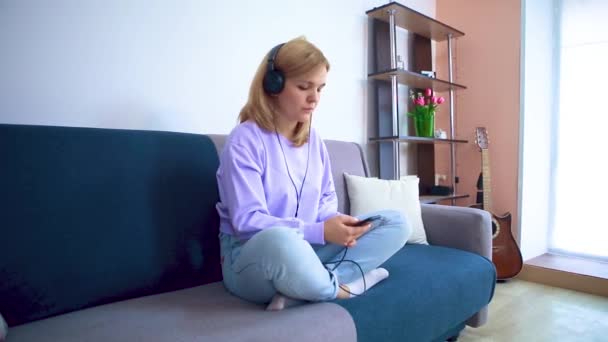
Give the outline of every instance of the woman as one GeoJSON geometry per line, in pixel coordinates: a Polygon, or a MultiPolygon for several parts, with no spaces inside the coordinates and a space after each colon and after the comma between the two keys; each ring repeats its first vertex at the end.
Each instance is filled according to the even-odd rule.
{"type": "Polygon", "coordinates": [[[273,48],[259,66],[252,83],[248,101],[241,111],[239,118],[240,123],[231,133],[221,154],[217,175],[220,197],[217,207],[220,217],[220,234],[223,278],[226,288],[237,296],[256,303],[268,303],[267,310],[279,310],[298,301],[325,301],[359,295],[388,276],[388,271],[378,267],[404,245],[410,233],[410,227],[399,212],[385,211],[373,215],[382,215],[382,222],[357,224],[363,217],[357,218],[337,212],[337,199],[332,178],[328,153],[323,141],[311,127],[312,114],[319,102],[329,69],[329,63],[320,50],[303,38],[297,38],[273,48]],[[358,263],[336,263],[347,251],[349,258],[358,263]]]}

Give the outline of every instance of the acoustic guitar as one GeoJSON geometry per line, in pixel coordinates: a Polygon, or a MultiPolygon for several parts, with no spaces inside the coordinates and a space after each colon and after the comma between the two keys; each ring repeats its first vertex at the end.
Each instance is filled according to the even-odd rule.
{"type": "Polygon", "coordinates": [[[489,211],[492,215],[492,260],[496,267],[498,280],[506,280],[515,277],[521,270],[523,266],[523,262],[520,250],[511,232],[511,213],[507,212],[501,216],[495,215],[492,210],[491,189],[490,166],[488,144],[488,135],[486,129],[479,126],[476,130],[476,142],[481,151],[482,161],[482,170],[477,186],[478,189],[477,204],[470,206],[489,211]],[[481,196],[482,202],[478,203],[481,196]]]}

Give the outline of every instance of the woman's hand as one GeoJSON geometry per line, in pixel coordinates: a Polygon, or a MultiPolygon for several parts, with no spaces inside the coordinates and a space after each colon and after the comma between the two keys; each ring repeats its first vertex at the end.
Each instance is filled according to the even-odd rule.
{"type": "Polygon", "coordinates": [[[354,226],[359,220],[354,217],[346,215],[338,215],[324,221],[324,235],[325,241],[348,247],[354,247],[357,239],[371,228],[371,222],[361,226],[354,226]]]}

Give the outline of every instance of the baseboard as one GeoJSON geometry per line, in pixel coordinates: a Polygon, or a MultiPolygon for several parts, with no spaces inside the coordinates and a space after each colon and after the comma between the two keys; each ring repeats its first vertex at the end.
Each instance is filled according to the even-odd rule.
{"type": "Polygon", "coordinates": [[[608,279],[581,274],[550,268],[535,265],[525,264],[521,272],[517,277],[519,279],[567,289],[608,297],[608,279]]]}

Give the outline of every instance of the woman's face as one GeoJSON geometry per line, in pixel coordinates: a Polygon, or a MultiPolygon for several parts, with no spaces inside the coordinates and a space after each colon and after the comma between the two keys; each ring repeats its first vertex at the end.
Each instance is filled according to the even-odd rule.
{"type": "Polygon", "coordinates": [[[309,120],[312,113],[319,103],[321,91],[325,85],[327,74],[327,69],[325,65],[320,65],[309,72],[300,76],[286,79],[284,90],[277,96],[278,113],[282,122],[286,123],[295,124],[298,122],[305,122],[309,120]]]}

